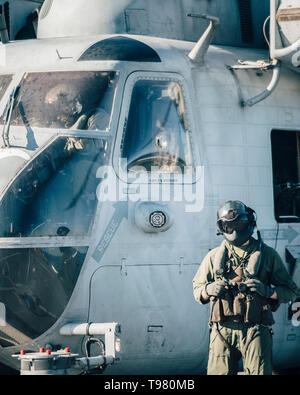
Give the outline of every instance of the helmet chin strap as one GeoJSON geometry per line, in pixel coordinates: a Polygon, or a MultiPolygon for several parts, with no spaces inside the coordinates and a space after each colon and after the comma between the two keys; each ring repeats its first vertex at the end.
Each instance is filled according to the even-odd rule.
{"type": "Polygon", "coordinates": [[[256,228],[257,236],[259,241],[262,242],[261,232],[260,231],[257,225],[256,224],[256,228]]]}

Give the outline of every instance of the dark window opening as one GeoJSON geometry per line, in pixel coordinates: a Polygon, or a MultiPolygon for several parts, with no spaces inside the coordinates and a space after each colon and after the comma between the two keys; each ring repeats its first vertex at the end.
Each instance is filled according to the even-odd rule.
{"type": "Polygon", "coordinates": [[[6,2],[3,7],[1,4],[0,9],[0,14],[1,16],[4,12],[4,16],[7,29],[9,39],[10,37],[10,15],[9,2],[6,2]]]}
{"type": "Polygon", "coordinates": [[[274,201],[275,217],[277,222],[300,222],[300,132],[275,130],[271,134],[273,173],[273,181],[274,201]]]}
{"type": "MultiPolygon", "coordinates": [[[[27,16],[25,25],[19,30],[15,37],[15,40],[36,39],[37,37],[36,33],[39,16],[39,12],[38,9],[35,9],[27,16]]],[[[40,15],[41,17],[41,12],[40,15]]]]}
{"type": "Polygon", "coordinates": [[[240,17],[241,33],[242,41],[245,43],[249,44],[253,43],[253,23],[251,5],[251,0],[238,0],[239,11],[240,17]]]}
{"type": "Polygon", "coordinates": [[[9,2],[6,2],[4,5],[4,14],[7,27],[8,33],[9,38],[10,36],[10,15],[9,2]]]}

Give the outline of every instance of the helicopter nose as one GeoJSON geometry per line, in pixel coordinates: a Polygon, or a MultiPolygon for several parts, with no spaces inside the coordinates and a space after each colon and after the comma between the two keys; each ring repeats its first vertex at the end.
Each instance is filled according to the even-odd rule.
{"type": "Polygon", "coordinates": [[[96,176],[97,170],[106,158],[107,145],[105,140],[58,136],[29,158],[14,162],[14,158],[6,158],[6,172],[1,171],[0,186],[2,181],[2,189],[0,197],[0,300],[6,310],[5,325],[0,326],[0,345],[7,347],[26,343],[42,335],[60,318],[69,301],[79,277],[89,246],[89,231],[97,206],[96,191],[100,181],[96,176]]]}

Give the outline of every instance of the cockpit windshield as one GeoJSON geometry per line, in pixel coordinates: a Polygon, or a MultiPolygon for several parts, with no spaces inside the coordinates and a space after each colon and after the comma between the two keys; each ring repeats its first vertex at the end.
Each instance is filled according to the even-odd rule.
{"type": "Polygon", "coordinates": [[[63,71],[57,72],[25,73],[25,74],[20,84],[18,93],[15,101],[10,124],[13,126],[23,126],[80,130],[98,130],[105,131],[109,130],[115,92],[117,85],[117,72],[89,71],[63,71]]]}

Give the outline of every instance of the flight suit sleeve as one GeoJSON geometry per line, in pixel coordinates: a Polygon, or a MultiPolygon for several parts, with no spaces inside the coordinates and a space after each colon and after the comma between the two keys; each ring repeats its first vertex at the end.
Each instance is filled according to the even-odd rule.
{"type": "Polygon", "coordinates": [[[280,256],[276,251],[272,249],[273,270],[272,271],[271,284],[275,286],[278,298],[278,303],[287,303],[295,299],[299,293],[299,289],[292,279],[285,267],[280,256]]]}
{"type": "Polygon", "coordinates": [[[201,304],[205,304],[209,302],[208,301],[204,302],[201,297],[202,292],[205,288],[206,284],[214,281],[213,267],[212,260],[213,251],[212,249],[205,257],[200,265],[196,274],[193,279],[193,291],[194,297],[197,302],[201,304]]]}
{"type": "Polygon", "coordinates": [[[78,120],[73,124],[70,129],[72,130],[85,129],[88,119],[86,115],[84,114],[78,118],[78,120]]]}

